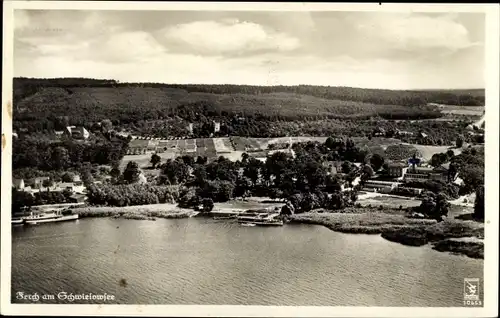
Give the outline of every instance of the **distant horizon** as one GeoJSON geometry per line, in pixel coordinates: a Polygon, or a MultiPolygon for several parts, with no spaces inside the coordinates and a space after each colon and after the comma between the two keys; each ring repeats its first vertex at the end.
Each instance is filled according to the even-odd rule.
{"type": "Polygon", "coordinates": [[[221,85],[288,86],[305,85],[395,90],[446,90],[485,86],[485,14],[460,12],[367,12],[345,11],[180,11],[26,10],[14,10],[14,76],[19,77],[52,78],[57,77],[113,78],[121,82],[137,82],[221,85]]]}
{"type": "Polygon", "coordinates": [[[222,83],[199,83],[195,82],[191,83],[158,82],[138,81],[120,81],[115,79],[109,78],[74,77],[49,77],[45,78],[41,77],[33,77],[17,76],[12,79],[44,80],[73,79],[93,80],[102,81],[113,81],[119,84],[149,84],[172,85],[201,85],[240,86],[263,87],[287,87],[310,86],[319,87],[342,88],[349,88],[371,90],[403,91],[455,91],[478,90],[486,90],[486,88],[477,87],[463,88],[428,88],[406,89],[391,89],[381,88],[365,87],[349,86],[327,85],[304,84],[286,85],[264,85],[244,84],[222,83]]]}

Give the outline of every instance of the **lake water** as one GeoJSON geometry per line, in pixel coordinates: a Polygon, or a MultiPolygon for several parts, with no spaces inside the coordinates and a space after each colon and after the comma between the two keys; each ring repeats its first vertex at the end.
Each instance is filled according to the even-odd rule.
{"type": "MultiPolygon", "coordinates": [[[[463,290],[464,278],[480,278],[482,287],[483,261],[435,251],[428,247],[409,247],[387,241],[377,235],[359,235],[336,233],[321,226],[293,224],[275,228],[245,227],[204,218],[170,220],[144,221],[104,218],[95,218],[62,223],[47,224],[34,227],[13,227],[12,270],[12,301],[29,303],[33,301],[19,301],[14,297],[17,292],[57,295],[61,291],[69,293],[113,294],[118,304],[192,304],[215,305],[380,306],[461,306],[463,302],[463,290]]],[[[39,301],[47,303],[68,303],[64,301],[39,301]]]]}

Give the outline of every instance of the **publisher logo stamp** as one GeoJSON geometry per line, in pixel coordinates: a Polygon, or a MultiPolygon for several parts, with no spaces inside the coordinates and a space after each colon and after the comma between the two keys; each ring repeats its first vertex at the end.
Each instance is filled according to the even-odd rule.
{"type": "Polygon", "coordinates": [[[465,278],[464,281],[464,300],[479,300],[479,279],[477,278],[465,278]]]}
{"type": "Polygon", "coordinates": [[[464,281],[464,304],[467,305],[474,305],[481,305],[480,297],[480,285],[479,278],[465,278],[464,281]]]}

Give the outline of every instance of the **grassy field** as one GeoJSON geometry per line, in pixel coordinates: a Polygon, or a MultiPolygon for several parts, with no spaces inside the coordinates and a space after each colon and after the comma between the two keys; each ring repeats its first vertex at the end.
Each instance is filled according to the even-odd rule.
{"type": "Polygon", "coordinates": [[[483,112],[485,111],[485,107],[483,106],[463,106],[443,105],[439,105],[438,107],[441,112],[446,114],[461,115],[478,116],[482,116],[483,112]]]}
{"type": "Polygon", "coordinates": [[[401,206],[404,208],[411,207],[415,207],[421,205],[421,200],[413,199],[409,198],[397,197],[386,195],[382,195],[380,196],[376,196],[358,199],[357,203],[359,203],[363,206],[367,206],[369,205],[373,207],[377,207],[381,206],[385,207],[398,208],[401,206]]]}
{"type": "Polygon", "coordinates": [[[400,228],[404,226],[423,225],[428,225],[433,224],[437,221],[431,220],[406,218],[403,211],[394,211],[394,213],[388,213],[380,212],[374,209],[361,208],[356,210],[359,213],[321,213],[311,212],[293,215],[290,219],[294,222],[317,224],[323,225],[335,231],[350,233],[379,234],[388,229],[400,228]]]}
{"type": "MultiPolygon", "coordinates": [[[[142,168],[146,168],[151,166],[151,162],[150,164],[152,154],[150,152],[149,154],[133,155],[125,155],[122,160],[120,164],[120,169],[123,170],[129,162],[133,161],[137,163],[138,163],[139,167],[142,168]]],[[[163,163],[164,162],[168,159],[172,159],[176,157],[177,156],[177,152],[167,151],[168,152],[158,153],[158,154],[161,158],[163,163]]]]}
{"type": "MultiPolygon", "coordinates": [[[[157,154],[164,160],[162,161],[184,155],[201,156],[205,156],[212,159],[221,156],[226,157],[234,161],[241,160],[241,155],[245,152],[249,152],[252,156],[265,157],[270,144],[285,144],[290,142],[295,143],[312,141],[324,143],[328,137],[320,137],[300,136],[273,138],[252,138],[233,136],[234,137],[167,140],[143,140],[135,139],[131,141],[130,147],[147,147],[151,150],[146,154],[134,155],[126,155],[122,161],[122,168],[130,161],[134,161],[138,162],[140,167],[146,167],[150,165],[149,163],[154,147],[158,147],[162,151],[157,154]]],[[[368,148],[371,152],[385,155],[384,151],[388,146],[401,144],[410,145],[399,140],[392,138],[375,137],[370,140],[365,137],[353,137],[352,139],[359,148],[368,148]]],[[[411,146],[417,149],[422,156],[424,160],[429,161],[433,154],[447,152],[450,148],[457,155],[461,153],[463,149],[446,146],[432,146],[411,144],[411,146]]]]}

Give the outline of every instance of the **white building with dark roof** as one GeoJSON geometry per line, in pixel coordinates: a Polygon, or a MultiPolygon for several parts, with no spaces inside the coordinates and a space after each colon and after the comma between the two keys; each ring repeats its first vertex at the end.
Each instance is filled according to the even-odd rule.
{"type": "Polygon", "coordinates": [[[69,136],[75,139],[88,139],[90,135],[90,133],[83,127],[69,126],[67,127],[66,128],[65,133],[69,136]]]}

